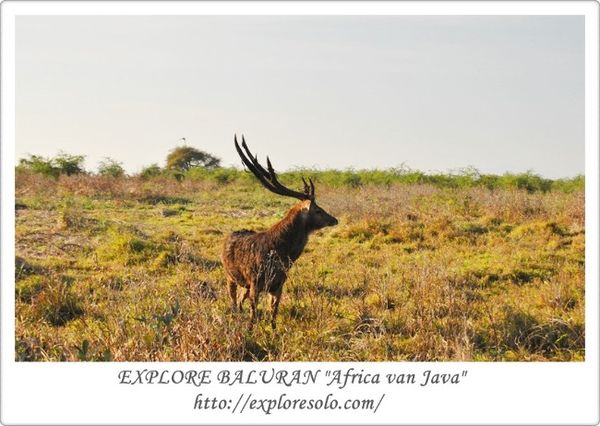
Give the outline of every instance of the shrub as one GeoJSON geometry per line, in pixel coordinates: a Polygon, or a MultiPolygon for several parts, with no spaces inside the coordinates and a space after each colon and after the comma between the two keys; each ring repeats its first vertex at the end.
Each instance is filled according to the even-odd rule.
{"type": "Polygon", "coordinates": [[[232,182],[239,179],[244,172],[234,168],[215,168],[209,169],[198,167],[194,167],[187,171],[186,178],[197,180],[210,180],[220,184],[224,184],[232,182]]]}
{"type": "Polygon", "coordinates": [[[552,190],[559,190],[565,192],[572,192],[578,190],[583,190],[585,187],[585,177],[582,175],[578,175],[573,178],[565,178],[554,180],[552,183],[552,190]]]}
{"type": "Polygon", "coordinates": [[[225,184],[231,182],[237,178],[237,176],[236,169],[228,168],[219,168],[214,171],[213,176],[216,181],[221,184],[225,184]]]}
{"type": "Polygon", "coordinates": [[[61,152],[52,160],[55,165],[58,169],[60,174],[64,174],[68,176],[84,173],[83,162],[86,156],[78,155],[73,155],[61,152]]]}
{"type": "Polygon", "coordinates": [[[56,178],[61,174],[69,176],[76,174],[80,174],[85,172],[83,166],[84,156],[60,153],[56,158],[47,158],[36,155],[29,155],[29,158],[20,159],[17,170],[23,170],[41,174],[56,178]]]}
{"type": "Polygon", "coordinates": [[[41,156],[34,155],[30,155],[29,158],[23,158],[19,160],[19,164],[16,170],[24,170],[42,174],[48,176],[56,178],[60,173],[58,169],[53,165],[52,160],[41,156]]]}
{"type": "Polygon", "coordinates": [[[506,173],[501,178],[502,186],[504,187],[522,189],[530,193],[538,191],[547,192],[551,189],[552,184],[552,180],[542,178],[542,177],[530,171],[518,174],[506,173]]]}
{"type": "Polygon", "coordinates": [[[159,165],[155,163],[143,168],[139,174],[139,176],[143,179],[147,179],[161,175],[163,171],[162,170],[159,165]]]}
{"type": "Polygon", "coordinates": [[[122,163],[107,157],[99,163],[98,173],[103,176],[109,176],[117,178],[125,175],[125,171],[122,166],[122,163]]]}
{"type": "Polygon", "coordinates": [[[353,188],[356,188],[362,185],[361,176],[358,174],[351,172],[349,172],[344,178],[344,184],[353,188]]]}

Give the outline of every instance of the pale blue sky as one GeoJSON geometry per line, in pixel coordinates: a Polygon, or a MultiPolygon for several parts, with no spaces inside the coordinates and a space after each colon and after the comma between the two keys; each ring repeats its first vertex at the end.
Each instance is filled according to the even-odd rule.
{"type": "Polygon", "coordinates": [[[262,159],[267,153],[280,171],[296,166],[326,168],[389,168],[404,164],[425,171],[445,171],[471,165],[484,172],[499,173],[532,170],[548,177],[572,176],[584,172],[584,18],[576,16],[501,16],[497,17],[405,16],[274,16],[68,17],[18,16],[16,23],[16,65],[17,159],[28,153],[54,156],[59,150],[86,155],[86,167],[94,170],[101,159],[108,156],[123,162],[130,173],[154,162],[163,165],[167,153],[184,136],[189,144],[221,157],[224,165],[241,165],[232,144],[233,133],[244,133],[250,146],[262,159]]]}

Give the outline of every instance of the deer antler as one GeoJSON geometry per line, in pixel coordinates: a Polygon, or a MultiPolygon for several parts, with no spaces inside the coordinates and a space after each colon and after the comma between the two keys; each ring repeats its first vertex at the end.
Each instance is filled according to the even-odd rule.
{"type": "Polygon", "coordinates": [[[311,179],[309,178],[310,185],[302,178],[304,185],[304,192],[294,191],[284,186],[278,181],[277,176],[271,163],[267,156],[267,170],[258,162],[256,155],[252,155],[242,134],[242,144],[245,154],[239,146],[236,135],[234,135],[234,142],[236,149],[244,164],[258,179],[268,190],[279,195],[293,197],[302,200],[314,200],[314,185],[311,179]]]}

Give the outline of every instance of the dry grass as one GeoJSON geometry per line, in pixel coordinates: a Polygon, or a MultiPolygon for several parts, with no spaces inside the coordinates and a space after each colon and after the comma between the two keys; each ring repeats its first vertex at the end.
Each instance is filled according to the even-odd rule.
{"type": "Polygon", "coordinates": [[[421,360],[584,360],[584,192],[530,193],[521,190],[441,189],[425,185],[400,185],[345,188],[318,186],[319,203],[340,219],[340,225],[314,235],[285,285],[277,332],[272,331],[267,321],[261,321],[251,334],[246,331],[250,312],[234,315],[229,310],[219,255],[224,234],[239,228],[262,229],[284,216],[292,201],[268,193],[256,184],[240,182],[227,185],[195,180],[152,179],[73,176],[54,180],[31,174],[17,176],[16,360],[200,361],[205,360],[332,361],[421,360]]]}

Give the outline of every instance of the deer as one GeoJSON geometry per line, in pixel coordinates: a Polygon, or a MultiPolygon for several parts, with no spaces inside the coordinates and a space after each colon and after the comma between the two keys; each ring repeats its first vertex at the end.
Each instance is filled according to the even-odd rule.
{"type": "Polygon", "coordinates": [[[245,229],[233,232],[225,239],[221,258],[224,268],[226,282],[233,312],[240,311],[245,300],[249,298],[251,307],[251,318],[249,327],[251,331],[257,318],[257,305],[260,292],[266,292],[270,294],[271,326],[274,331],[276,327],[276,319],[284,285],[289,270],[302,253],[308,241],[309,235],[320,229],[338,224],[338,220],[316,204],[315,197],[315,188],[312,179],[308,179],[309,183],[302,177],[304,188],[303,192],[290,189],[281,184],[268,156],[266,170],[251,153],[242,134],[241,148],[235,135],[234,135],[234,144],[237,152],[246,168],[251,172],[266,189],[278,195],[294,198],[299,200],[288,212],[284,218],[266,230],[259,232],[245,229]],[[242,288],[241,299],[237,293],[238,287],[242,288]]]}

